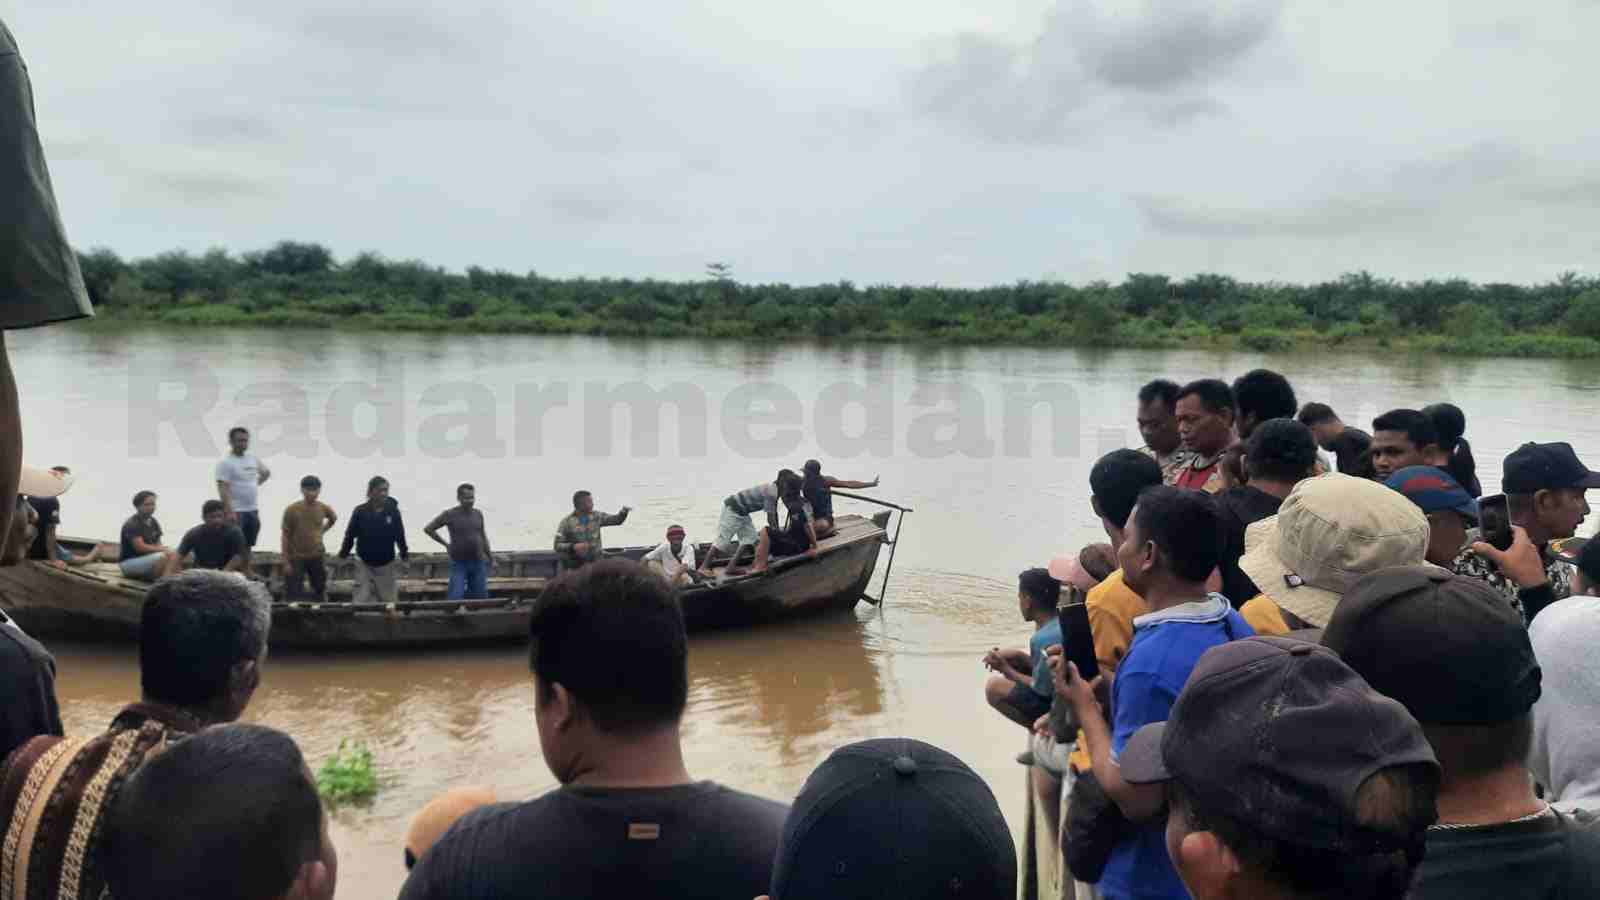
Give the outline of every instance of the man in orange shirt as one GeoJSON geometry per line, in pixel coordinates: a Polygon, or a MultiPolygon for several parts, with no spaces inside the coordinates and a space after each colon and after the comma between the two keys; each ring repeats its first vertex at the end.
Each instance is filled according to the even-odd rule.
{"type": "Polygon", "coordinates": [[[304,597],[305,578],[309,576],[312,594],[317,602],[326,601],[327,574],[325,564],[324,533],[334,525],[338,518],[333,509],[319,500],[321,482],[315,475],[306,475],[301,482],[302,499],[285,508],[282,525],[282,548],[286,569],[285,599],[294,600],[304,597]]]}

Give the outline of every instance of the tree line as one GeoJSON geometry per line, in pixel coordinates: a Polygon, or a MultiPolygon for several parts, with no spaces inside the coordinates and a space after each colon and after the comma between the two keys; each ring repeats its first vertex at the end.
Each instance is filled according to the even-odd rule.
{"type": "Polygon", "coordinates": [[[1544,285],[1478,284],[1459,279],[1400,282],[1363,272],[1316,284],[1252,283],[1208,273],[1177,281],[1161,274],[1131,273],[1121,283],[1029,281],[980,289],[839,283],[810,286],[738,283],[725,263],[712,264],[704,281],[557,278],[470,267],[462,274],[416,261],[396,261],[368,252],[342,262],[320,244],[286,241],[264,250],[237,255],[220,249],[197,255],[179,250],[132,261],[103,248],[78,255],[95,308],[109,318],[201,326],[345,327],[713,338],[790,338],[1151,347],[1234,347],[1267,352],[1305,346],[1391,347],[1498,355],[1600,356],[1600,279],[1568,274],[1544,285]]]}

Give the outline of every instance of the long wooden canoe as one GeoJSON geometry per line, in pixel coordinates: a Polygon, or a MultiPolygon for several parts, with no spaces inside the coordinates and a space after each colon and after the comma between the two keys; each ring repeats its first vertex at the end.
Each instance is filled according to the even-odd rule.
{"type": "MultiPolygon", "coordinates": [[[[354,587],[354,560],[328,559],[330,602],[320,604],[283,602],[284,564],[277,553],[257,552],[252,557],[253,575],[263,580],[274,597],[271,643],[274,648],[409,648],[526,640],[532,602],[559,569],[554,551],[518,551],[496,555],[487,600],[446,601],[449,561],[444,553],[414,554],[400,583],[400,603],[394,606],[349,603],[354,587]]],[[[718,576],[678,592],[686,622],[691,630],[731,627],[850,609],[864,596],[882,545],[887,544],[887,511],[871,517],[839,515],[834,533],[820,542],[818,555],[774,559],[767,575],[718,576]]],[[[147,583],[123,577],[114,563],[96,563],[60,569],[36,561],[0,569],[0,606],[34,637],[91,640],[135,640],[147,583]]],[[[94,541],[61,537],[59,543],[77,553],[86,553],[94,541]]],[[[606,555],[640,559],[651,547],[606,550],[606,555]]],[[[697,558],[703,560],[707,545],[697,547],[697,558]]]]}

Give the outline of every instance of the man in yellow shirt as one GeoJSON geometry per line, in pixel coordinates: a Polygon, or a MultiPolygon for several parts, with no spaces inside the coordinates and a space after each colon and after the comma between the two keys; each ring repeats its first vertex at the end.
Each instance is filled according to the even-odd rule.
{"type": "Polygon", "coordinates": [[[1421,510],[1405,496],[1375,481],[1334,473],[1298,482],[1283,503],[1278,515],[1249,525],[1245,535],[1245,552],[1238,565],[1263,593],[1243,604],[1239,611],[1258,634],[1284,634],[1292,630],[1325,627],[1348,587],[1365,574],[1391,566],[1424,565],[1430,527],[1421,510]]]}

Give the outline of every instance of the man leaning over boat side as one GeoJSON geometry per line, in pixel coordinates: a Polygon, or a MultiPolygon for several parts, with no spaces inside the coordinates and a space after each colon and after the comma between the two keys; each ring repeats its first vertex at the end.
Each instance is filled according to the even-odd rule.
{"type": "Polygon", "coordinates": [[[129,777],[149,755],[172,741],[212,725],[237,720],[259,686],[268,643],[272,600],[261,585],[223,572],[191,571],[162,580],[149,589],[141,615],[139,648],[141,699],[118,712],[107,731],[92,738],[34,737],[15,751],[0,772],[0,831],[19,852],[0,861],[0,892],[9,897],[46,900],[101,896],[105,884],[99,861],[100,819],[129,777]],[[23,855],[29,862],[24,868],[9,864],[23,855]]]}
{"type": "Polygon", "coordinates": [[[779,529],[778,506],[782,486],[792,479],[799,480],[799,475],[791,470],[785,468],[779,472],[775,481],[754,486],[725,498],[719,517],[717,533],[702,562],[700,572],[709,576],[715,558],[720,554],[729,555],[728,575],[740,574],[736,565],[739,555],[745,546],[758,543],[760,536],[751,517],[755,512],[765,512],[768,527],[774,530],[779,529]]]}

